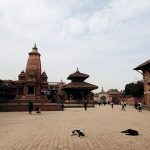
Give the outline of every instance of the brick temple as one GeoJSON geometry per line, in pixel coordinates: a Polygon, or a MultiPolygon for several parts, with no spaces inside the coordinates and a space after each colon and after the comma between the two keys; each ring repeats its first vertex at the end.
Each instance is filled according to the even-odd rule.
{"type": "Polygon", "coordinates": [[[40,56],[41,56],[39,52],[38,53],[38,49],[35,43],[35,45],[32,50],[29,54],[28,60],[27,63],[25,72],[23,71],[22,70],[18,77],[18,81],[16,82],[17,88],[17,92],[16,99],[25,100],[30,100],[47,99],[45,95],[44,97],[44,94],[47,90],[48,84],[47,80],[48,78],[45,72],[41,73],[41,63],[40,56]]]}
{"type": "Polygon", "coordinates": [[[21,71],[21,72],[18,76],[18,80],[16,81],[1,81],[0,88],[0,96],[2,92],[3,94],[3,98],[0,97],[0,111],[27,111],[28,109],[28,104],[31,100],[32,101],[34,106],[34,110],[38,107],[42,110],[48,110],[46,111],[55,110],[61,110],[61,105],[56,103],[51,103],[51,102],[47,97],[48,82],[47,81],[48,78],[45,71],[43,72],[42,73],[41,65],[40,54],[38,51],[38,49],[35,44],[32,50],[29,54],[25,71],[21,71]]]}
{"type": "MultiPolygon", "coordinates": [[[[16,81],[9,80],[7,81],[0,81],[0,111],[24,111],[28,109],[27,107],[30,100],[31,101],[32,101],[34,105],[34,109],[38,106],[40,109],[45,110],[61,110],[61,105],[62,103],[67,104],[81,104],[82,108],[85,100],[88,100],[89,104],[94,104],[94,93],[92,93],[92,90],[99,88],[98,87],[84,81],[85,80],[89,77],[89,75],[82,73],[78,70],[74,73],[68,76],[68,79],[72,81],[70,82],[72,83],[66,84],[61,80],[60,82],[49,82],[47,81],[48,79],[47,75],[45,71],[42,72],[40,54],[36,45],[36,43],[29,54],[25,70],[26,71],[22,70],[21,72],[18,76],[18,80],[16,81]]],[[[78,105],[74,105],[75,107],[78,105]]]]}

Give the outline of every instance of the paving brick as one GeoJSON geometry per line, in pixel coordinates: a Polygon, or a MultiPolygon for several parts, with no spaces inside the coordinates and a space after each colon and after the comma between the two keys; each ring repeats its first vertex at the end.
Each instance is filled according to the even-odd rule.
{"type": "Polygon", "coordinates": [[[121,106],[114,106],[113,111],[109,105],[107,106],[97,106],[94,108],[88,108],[86,112],[83,108],[66,108],[65,111],[44,111],[40,114],[33,113],[32,115],[29,115],[28,112],[0,112],[0,150],[121,150],[150,150],[150,145],[149,141],[150,137],[150,116],[149,118],[150,112],[146,111],[139,112],[133,108],[129,106],[127,107],[126,111],[121,111],[121,106]],[[138,136],[128,136],[120,132],[129,128],[131,128],[139,131],[140,135],[138,136]],[[87,136],[82,138],[80,137],[70,135],[73,129],[84,129],[87,136]]]}

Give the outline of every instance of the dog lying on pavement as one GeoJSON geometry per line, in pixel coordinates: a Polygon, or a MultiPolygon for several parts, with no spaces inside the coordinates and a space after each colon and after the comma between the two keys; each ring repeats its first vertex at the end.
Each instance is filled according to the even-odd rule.
{"type": "Polygon", "coordinates": [[[120,132],[122,133],[126,133],[126,135],[136,136],[139,135],[138,131],[131,129],[127,129],[127,130],[120,132]]]}
{"type": "Polygon", "coordinates": [[[71,136],[76,135],[79,137],[84,137],[85,135],[85,133],[83,129],[75,129],[74,131],[73,129],[71,136]]]}

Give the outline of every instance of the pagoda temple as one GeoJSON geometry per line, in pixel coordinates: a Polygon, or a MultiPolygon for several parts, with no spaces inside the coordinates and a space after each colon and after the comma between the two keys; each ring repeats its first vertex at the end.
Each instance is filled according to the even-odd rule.
{"type": "Polygon", "coordinates": [[[43,99],[44,97],[44,93],[46,92],[48,85],[47,78],[48,80],[48,78],[45,72],[41,73],[41,63],[40,56],[41,56],[39,52],[38,53],[38,49],[35,43],[35,45],[32,50],[29,54],[29,55],[26,67],[26,71],[21,71],[21,72],[18,77],[18,79],[16,83],[17,87],[17,94],[16,99],[27,100],[32,100],[43,99]]]}
{"type": "Polygon", "coordinates": [[[94,96],[92,92],[90,91],[97,89],[98,87],[92,84],[85,82],[83,81],[86,80],[89,76],[89,75],[82,73],[78,70],[78,69],[77,67],[77,71],[74,73],[70,75],[69,75],[67,79],[71,80],[71,83],[64,85],[62,89],[63,89],[64,92],[65,90],[65,103],[84,103],[85,99],[86,100],[90,103],[93,103],[94,99],[94,96]]]}

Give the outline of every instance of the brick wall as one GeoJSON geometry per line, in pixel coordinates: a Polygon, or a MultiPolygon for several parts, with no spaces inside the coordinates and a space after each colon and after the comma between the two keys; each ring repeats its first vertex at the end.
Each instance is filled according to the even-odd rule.
{"type": "MultiPolygon", "coordinates": [[[[5,112],[12,111],[10,112],[15,111],[28,111],[28,103],[20,103],[22,104],[16,103],[3,103],[1,104],[0,105],[0,111],[3,111],[5,112]]],[[[38,107],[43,111],[60,111],[61,109],[61,105],[59,104],[41,104],[38,103],[34,104],[34,109],[35,111],[37,106],[38,107]]]]}

